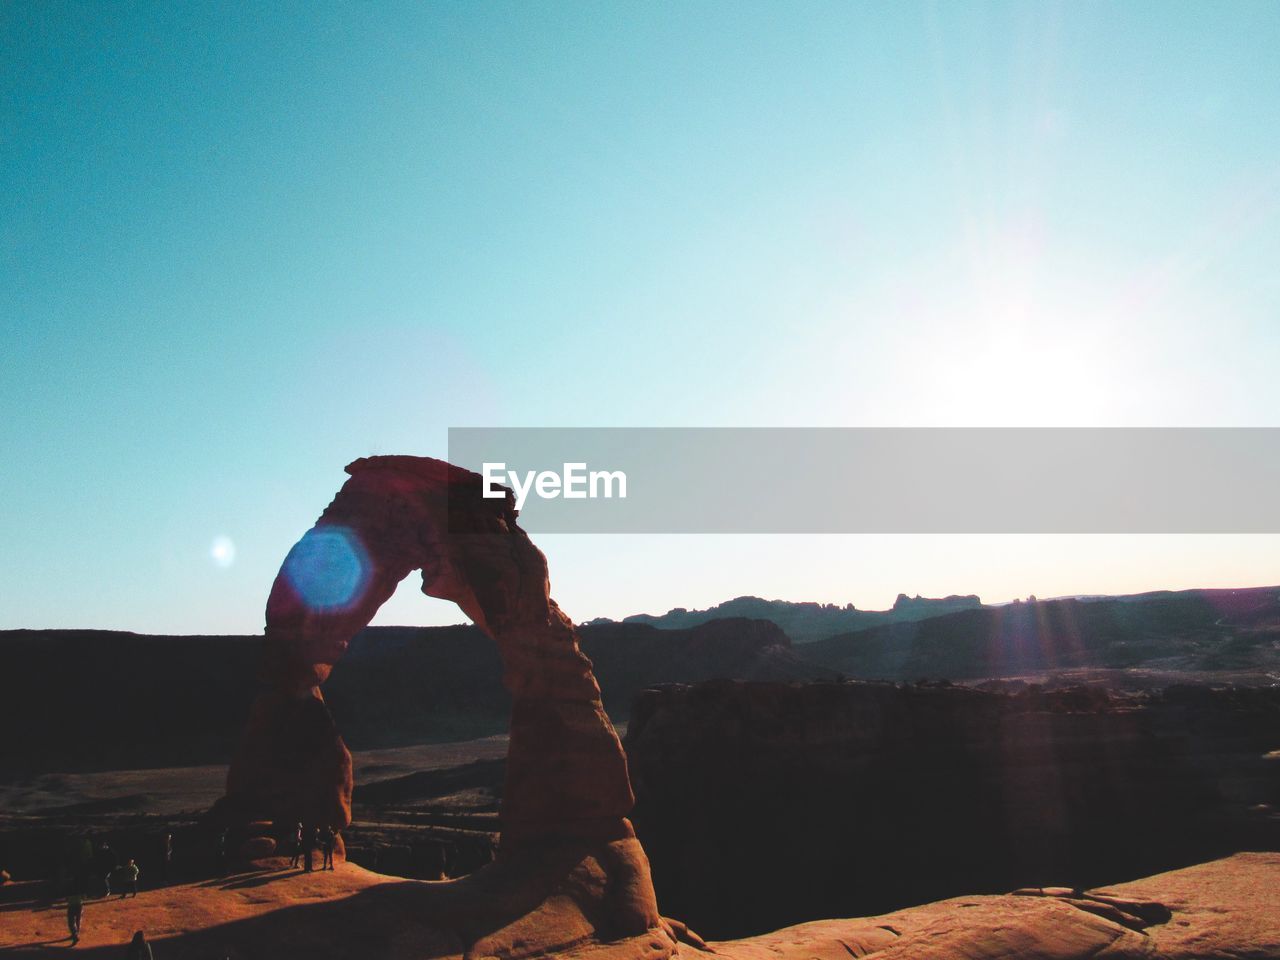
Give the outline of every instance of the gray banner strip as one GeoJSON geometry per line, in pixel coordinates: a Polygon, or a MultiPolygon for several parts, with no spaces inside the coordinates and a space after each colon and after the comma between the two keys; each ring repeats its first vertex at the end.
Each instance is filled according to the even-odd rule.
{"type": "Polygon", "coordinates": [[[448,460],[481,473],[485,468],[505,486],[522,491],[521,524],[532,533],[1280,533],[1280,428],[450,428],[448,460]]]}

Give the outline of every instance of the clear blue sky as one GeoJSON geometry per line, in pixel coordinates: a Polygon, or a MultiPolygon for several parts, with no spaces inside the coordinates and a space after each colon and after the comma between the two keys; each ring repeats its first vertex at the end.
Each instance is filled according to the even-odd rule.
{"type": "MultiPolygon", "coordinates": [[[[0,450],[0,627],[90,626],[178,632],[258,631],[273,572],[341,483],[343,464],[366,453],[444,454],[448,425],[1278,425],[1280,376],[1280,4],[412,3],[141,4],[10,2],[0,5],[0,450]]],[[[704,605],[741,593],[884,606],[898,592],[979,592],[988,597],[1280,581],[1277,538],[551,538],[546,540],[555,594],[574,618],[704,605]]],[[[457,612],[412,595],[412,584],[383,609],[382,622],[454,621],[457,612]]]]}

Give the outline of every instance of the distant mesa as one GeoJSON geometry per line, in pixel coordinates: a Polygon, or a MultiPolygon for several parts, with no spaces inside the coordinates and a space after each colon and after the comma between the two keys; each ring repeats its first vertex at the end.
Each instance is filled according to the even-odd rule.
{"type": "MultiPolygon", "coordinates": [[[[685,629],[717,619],[745,618],[771,621],[779,626],[795,644],[806,644],[839,634],[885,624],[926,618],[983,606],[978,596],[953,596],[937,599],[899,594],[892,608],[886,611],[866,611],[857,609],[852,603],[842,605],[764,599],[752,596],[742,596],[703,610],[691,610],[678,606],[662,615],[639,614],[623,618],[625,623],[644,623],[664,629],[685,629]]],[[[612,622],[606,618],[588,621],[590,625],[612,622]]]]}
{"type": "Polygon", "coordinates": [[[919,596],[909,597],[903,593],[898,593],[891,612],[896,614],[917,613],[927,616],[934,616],[963,609],[972,609],[982,606],[980,599],[977,595],[952,595],[939,599],[927,598],[919,596]]]}

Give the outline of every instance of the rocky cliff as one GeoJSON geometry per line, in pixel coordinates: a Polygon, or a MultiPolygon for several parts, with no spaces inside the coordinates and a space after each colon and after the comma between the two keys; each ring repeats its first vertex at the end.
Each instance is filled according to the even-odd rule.
{"type": "Polygon", "coordinates": [[[665,910],[710,937],[737,937],[817,918],[875,913],[966,892],[1001,892],[1026,885],[1086,886],[1180,866],[1239,849],[1280,849],[1273,809],[1280,804],[1280,761],[1273,752],[1280,748],[1280,689],[1181,688],[1123,697],[1092,689],[1004,694],[950,686],[849,683],[792,684],[720,682],[648,692],[636,704],[625,743],[637,799],[633,820],[651,860],[665,910]]]}

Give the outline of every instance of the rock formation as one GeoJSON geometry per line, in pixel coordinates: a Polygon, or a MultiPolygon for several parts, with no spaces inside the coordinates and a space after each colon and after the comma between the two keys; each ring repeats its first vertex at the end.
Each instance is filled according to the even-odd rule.
{"type": "Polygon", "coordinates": [[[750,683],[726,681],[648,691],[634,705],[625,743],[637,799],[632,817],[665,908],[705,936],[728,939],[823,917],[869,914],[957,895],[1002,892],[1029,885],[1088,886],[1191,864],[1238,850],[1280,849],[1280,758],[1280,689],[1183,687],[1125,696],[1094,688],[999,693],[944,684],[750,683]]]}
{"type": "Polygon", "coordinates": [[[351,757],[325,706],[321,687],[353,637],[412,570],[421,570],[423,593],[455,602],[498,645],[513,702],[498,861],[468,881],[465,888],[484,891],[478,899],[458,902],[459,891],[441,895],[473,931],[489,931],[470,945],[476,955],[495,952],[503,936],[517,938],[529,953],[588,940],[648,936],[645,956],[665,956],[674,945],[675,928],[658,915],[646,859],[626,818],[633,801],[623,749],[603,708],[589,660],[581,653],[573,625],[550,597],[545,558],[516,523],[514,497],[482,498],[481,476],[440,461],[400,456],[360,459],[347,467],[350,478],[311,530],[290,551],[268,597],[261,692],[215,814],[223,823],[261,835],[297,821],[343,828],[350,822],[351,757]]]}

